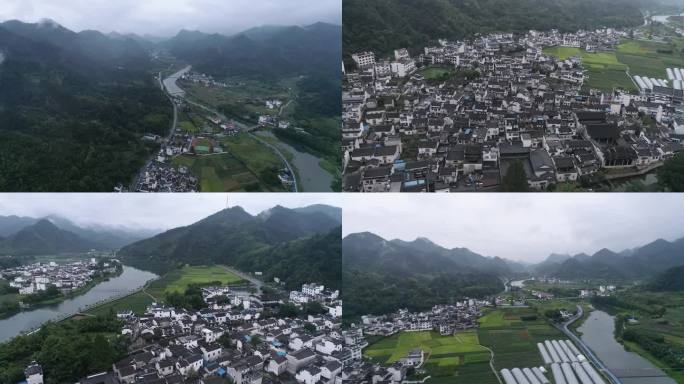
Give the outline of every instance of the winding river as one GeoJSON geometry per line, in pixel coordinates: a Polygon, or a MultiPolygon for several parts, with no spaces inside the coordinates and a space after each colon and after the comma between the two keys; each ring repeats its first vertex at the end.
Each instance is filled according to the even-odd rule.
{"type": "Polygon", "coordinates": [[[626,351],[623,346],[616,341],[614,337],[615,324],[614,317],[603,311],[594,310],[578,329],[582,334],[581,339],[596,355],[620,380],[624,384],[677,384],[674,380],[670,378],[660,369],[644,358],[633,352],[626,351]]]}
{"type": "MultiPolygon", "coordinates": [[[[331,185],[334,177],[319,165],[321,159],[308,153],[299,151],[290,145],[280,140],[277,145],[281,147],[293,155],[292,164],[297,170],[300,177],[301,186],[304,192],[332,192],[331,185]]],[[[255,134],[262,136],[276,138],[271,132],[264,131],[260,131],[255,134]]]]}
{"type": "Polygon", "coordinates": [[[163,82],[164,86],[169,94],[173,96],[178,96],[182,97],[185,95],[185,91],[178,86],[176,82],[182,75],[191,70],[191,66],[186,66],[186,67],[164,79],[163,82]]]}
{"type": "Polygon", "coordinates": [[[91,305],[131,292],[140,288],[148,281],[158,277],[153,273],[144,271],[128,266],[124,266],[122,274],[100,283],[84,294],[71,298],[57,304],[20,312],[15,315],[0,321],[0,342],[6,341],[24,332],[38,327],[48,321],[57,320],[76,313],[91,305]]]}

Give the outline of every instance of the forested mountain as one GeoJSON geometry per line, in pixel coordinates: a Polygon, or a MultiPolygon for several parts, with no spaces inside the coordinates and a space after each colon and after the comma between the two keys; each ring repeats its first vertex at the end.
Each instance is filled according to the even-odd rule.
{"type": "Polygon", "coordinates": [[[646,288],[653,291],[684,291],[684,265],[681,266],[670,268],[654,277],[646,284],[646,288]]]}
{"type": "Polygon", "coordinates": [[[7,22],[0,25],[0,51],[5,59],[0,64],[0,191],[110,191],[119,182],[127,183],[153,149],[142,143],[141,137],[146,133],[162,134],[168,130],[172,110],[167,98],[161,93],[150,75],[138,67],[140,60],[140,50],[126,47],[133,43],[126,42],[122,45],[101,43],[108,40],[104,36],[85,33],[76,34],[54,24],[26,24],[18,22],[7,22]]]}
{"type": "Polygon", "coordinates": [[[78,225],[62,217],[53,215],[47,217],[53,224],[59,228],[73,233],[81,237],[99,245],[99,248],[113,249],[117,249],[140,240],[150,237],[160,232],[159,230],[151,229],[133,229],[121,227],[108,227],[100,225],[78,225]]]}
{"type": "Polygon", "coordinates": [[[70,56],[82,60],[87,57],[91,62],[97,63],[99,67],[108,67],[112,68],[142,70],[151,66],[148,51],[150,45],[139,39],[138,40],[123,35],[109,36],[93,30],[88,30],[77,33],[66,28],[51,20],[45,20],[39,23],[25,23],[14,19],[0,24],[1,27],[15,34],[33,41],[44,42],[60,49],[64,56],[70,56]]]}
{"type": "Polygon", "coordinates": [[[219,34],[207,34],[197,31],[182,30],[176,36],[162,44],[176,56],[192,64],[197,70],[219,77],[224,77],[228,74],[254,76],[274,79],[285,76],[323,74],[329,75],[339,75],[342,30],[340,26],[323,23],[317,23],[309,26],[269,27],[254,28],[233,36],[226,36],[219,34]]]}
{"type": "Polygon", "coordinates": [[[305,207],[292,209],[296,212],[307,213],[312,213],[317,212],[322,213],[330,217],[340,223],[342,223],[342,209],[338,207],[334,207],[326,205],[320,204],[317,204],[305,207]]]}
{"type": "Polygon", "coordinates": [[[504,287],[502,281],[503,277],[512,273],[509,262],[499,258],[487,258],[464,248],[445,249],[422,237],[411,242],[396,240],[389,241],[371,233],[359,233],[349,235],[342,240],[342,263],[345,306],[344,317],[351,318],[368,313],[377,314],[387,313],[405,307],[411,310],[420,310],[429,308],[434,304],[451,302],[466,297],[480,297],[502,291],[504,287]]]}
{"type": "Polygon", "coordinates": [[[20,230],[16,233],[4,239],[0,240],[0,253],[16,255],[31,255],[52,254],[74,252],[83,252],[95,248],[101,248],[101,245],[81,237],[71,232],[59,228],[47,219],[42,219],[31,225],[20,230]]]}
{"type": "Polygon", "coordinates": [[[248,271],[262,271],[267,278],[278,277],[288,284],[298,285],[308,276],[319,277],[328,285],[339,286],[340,244],[340,230],[341,222],[317,210],[310,212],[294,210],[277,206],[253,217],[239,206],[221,211],[189,226],[176,228],[148,239],[137,242],[121,249],[117,255],[128,264],[142,268],[162,272],[182,264],[201,265],[209,263],[224,263],[248,271]],[[339,281],[334,281],[335,275],[339,281]]]}
{"type": "Polygon", "coordinates": [[[354,52],[369,50],[385,54],[395,49],[405,47],[416,51],[440,38],[459,39],[479,33],[502,32],[523,32],[531,29],[544,30],[557,29],[564,31],[595,28],[600,26],[615,27],[637,26],[643,23],[643,17],[639,7],[647,1],[636,0],[421,0],[344,0],[343,15],[343,40],[345,60],[354,52]]]}
{"type": "Polygon", "coordinates": [[[17,216],[13,215],[11,216],[0,216],[0,237],[6,237],[12,235],[16,233],[22,229],[35,223],[38,219],[30,217],[17,216]]]}
{"type": "Polygon", "coordinates": [[[343,261],[345,265],[357,267],[372,271],[384,271],[400,276],[409,276],[417,274],[433,274],[446,271],[484,271],[501,276],[509,276],[512,271],[506,260],[496,257],[484,257],[465,248],[459,248],[447,249],[435,244],[426,238],[419,238],[410,242],[399,240],[386,240],[374,234],[366,233],[349,234],[343,241],[344,256],[343,261]]]}
{"type": "Polygon", "coordinates": [[[638,248],[617,253],[608,249],[602,249],[590,256],[583,254],[577,255],[562,261],[552,262],[548,261],[535,266],[535,273],[565,279],[644,279],[673,267],[684,265],[684,238],[671,242],[660,239],[638,248]]]}

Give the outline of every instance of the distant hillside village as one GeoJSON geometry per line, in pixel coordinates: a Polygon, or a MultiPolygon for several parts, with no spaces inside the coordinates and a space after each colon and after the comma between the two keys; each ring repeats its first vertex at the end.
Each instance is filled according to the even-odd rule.
{"type": "Polygon", "coordinates": [[[586,88],[587,72],[580,57],[560,59],[543,54],[544,47],[571,47],[593,52],[614,52],[620,39],[628,37],[629,31],[609,29],[571,33],[529,31],[525,35],[491,34],[464,41],[440,40],[438,45],[425,47],[422,53],[414,57],[405,49],[397,49],[391,59],[377,58],[373,52],[360,52],[352,55],[356,69],[346,73],[343,90],[343,116],[344,190],[351,192],[447,192],[500,189],[510,168],[515,166],[532,190],[545,190],[562,183],[579,181],[603,173],[607,179],[641,175],[654,170],[683,149],[684,127],[682,73],[676,67],[663,73],[661,79],[652,79],[632,74],[635,92],[616,88],[612,93],[586,88]]]}
{"type": "MultiPolygon", "coordinates": [[[[129,338],[136,348],[129,356],[113,365],[110,371],[93,373],[78,381],[79,384],[187,383],[210,384],[217,383],[254,384],[271,383],[342,384],[341,374],[343,363],[352,357],[350,350],[344,347],[340,329],[341,325],[342,303],[338,291],[332,291],[319,284],[303,284],[301,291],[290,292],[291,301],[280,300],[272,293],[255,294],[245,287],[210,286],[202,288],[202,298],[208,307],[197,312],[154,303],[140,316],[129,310],[119,311],[116,316],[123,322],[121,334],[129,338]],[[267,313],[277,313],[282,305],[292,305],[304,312],[306,303],[319,303],[321,311],[303,316],[276,317],[267,313]]],[[[35,362],[25,369],[27,384],[42,384],[44,379],[40,362],[35,362]]]]}
{"type": "Polygon", "coordinates": [[[117,259],[105,260],[99,260],[93,257],[88,261],[80,261],[71,263],[61,264],[54,262],[38,263],[0,270],[0,277],[10,282],[9,286],[16,289],[20,295],[32,295],[47,290],[51,287],[55,287],[63,294],[85,286],[92,281],[95,276],[113,274],[122,266],[117,259]]]}

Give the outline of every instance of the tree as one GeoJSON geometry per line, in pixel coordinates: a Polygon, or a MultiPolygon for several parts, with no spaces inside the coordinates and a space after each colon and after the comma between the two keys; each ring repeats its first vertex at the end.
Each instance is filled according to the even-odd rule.
{"type": "Polygon", "coordinates": [[[306,322],[304,326],[304,329],[310,333],[314,333],[316,331],[316,327],[312,323],[306,322]]]}
{"type": "Polygon", "coordinates": [[[227,333],[223,333],[222,335],[218,340],[219,344],[225,348],[230,348],[232,345],[232,339],[231,339],[229,334],[227,333]]]}
{"type": "Polygon", "coordinates": [[[555,322],[559,322],[562,318],[561,314],[559,310],[546,310],[544,314],[545,314],[546,317],[555,322]]]}
{"type": "Polygon", "coordinates": [[[299,315],[299,311],[296,306],[292,303],[286,303],[282,305],[280,305],[278,313],[278,317],[295,317],[299,315]]]}
{"type": "Polygon", "coordinates": [[[306,314],[315,315],[325,313],[325,310],[321,304],[317,301],[312,301],[306,304],[305,305],[305,310],[306,314]]]}
{"type": "Polygon", "coordinates": [[[256,346],[261,343],[261,337],[258,335],[252,335],[250,341],[250,343],[254,346],[256,346]]]}
{"type": "Polygon", "coordinates": [[[659,184],[668,190],[674,192],[684,192],[684,155],[680,154],[665,162],[665,164],[657,171],[658,180],[659,184]]]}
{"type": "Polygon", "coordinates": [[[509,167],[507,173],[503,178],[500,187],[501,192],[529,192],[529,187],[523,165],[521,161],[516,161],[509,167]]]}

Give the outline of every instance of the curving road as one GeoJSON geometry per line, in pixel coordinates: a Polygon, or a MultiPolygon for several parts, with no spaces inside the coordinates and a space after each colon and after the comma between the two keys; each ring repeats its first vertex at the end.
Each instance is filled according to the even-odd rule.
{"type": "Polygon", "coordinates": [[[249,135],[264,145],[272,149],[281,159],[285,164],[287,168],[292,176],[293,182],[293,192],[298,192],[297,177],[293,170],[292,166],[290,164],[281,151],[275,146],[263,140],[256,135],[255,135],[250,132],[249,135]]]}
{"type": "Polygon", "coordinates": [[[262,291],[262,286],[265,285],[262,281],[251,275],[238,270],[232,267],[224,265],[220,265],[218,266],[228,271],[244,280],[248,281],[255,285],[258,294],[261,295],[262,291]]]}

